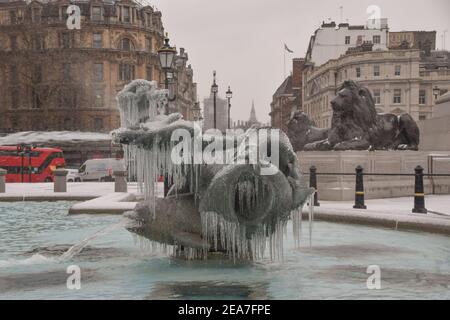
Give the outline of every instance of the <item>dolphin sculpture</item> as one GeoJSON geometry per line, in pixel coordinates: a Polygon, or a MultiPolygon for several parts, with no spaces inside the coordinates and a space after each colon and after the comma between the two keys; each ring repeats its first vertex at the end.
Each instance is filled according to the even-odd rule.
{"type": "MultiPolygon", "coordinates": [[[[141,237],[160,244],[171,246],[175,255],[190,259],[205,258],[212,252],[221,252],[235,259],[257,259],[262,257],[268,246],[271,257],[279,257],[282,253],[284,231],[288,220],[294,218],[294,227],[298,229],[301,210],[308,198],[314,193],[314,189],[307,187],[300,172],[298,160],[286,135],[281,131],[265,128],[253,128],[243,134],[233,137],[233,143],[222,143],[236,151],[230,164],[196,164],[184,163],[178,167],[167,162],[168,156],[174,146],[170,136],[175,130],[184,129],[191,134],[193,140],[197,139],[195,124],[184,120],[177,114],[165,115],[152,111],[145,110],[145,106],[160,106],[159,102],[145,103],[146,97],[161,97],[162,95],[147,93],[156,88],[140,79],[138,84],[128,86],[119,95],[119,106],[127,111],[120,114],[129,116],[121,121],[127,125],[113,132],[114,139],[123,144],[129,156],[129,161],[134,162],[146,199],[138,204],[135,209],[124,214],[129,221],[127,230],[141,237]],[[162,174],[168,174],[176,180],[165,198],[155,197],[154,186],[155,178],[162,174]],[[265,149],[272,150],[272,145],[277,147],[279,161],[272,163],[263,159],[255,163],[248,162],[253,153],[265,149]],[[268,129],[269,134],[266,141],[258,140],[252,146],[248,138],[251,133],[257,133],[262,129],[268,129]],[[138,112],[133,114],[133,101],[139,101],[135,107],[138,112]],[[270,170],[272,174],[262,174],[264,170],[270,170]],[[121,101],[126,101],[126,105],[121,105],[121,101]]],[[[209,144],[200,138],[201,151],[206,149],[209,144]]],[[[294,230],[294,235],[299,234],[294,230]]]]}

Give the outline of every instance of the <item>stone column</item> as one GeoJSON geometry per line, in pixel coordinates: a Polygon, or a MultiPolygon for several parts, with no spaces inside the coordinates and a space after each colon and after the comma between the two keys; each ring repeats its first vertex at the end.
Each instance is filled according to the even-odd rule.
{"type": "Polygon", "coordinates": [[[127,182],[126,178],[127,174],[127,171],[114,171],[113,174],[115,181],[115,192],[122,192],[126,193],[127,191],[127,182]]]}
{"type": "Polygon", "coordinates": [[[58,169],[54,171],[54,192],[67,192],[67,186],[66,177],[68,173],[68,171],[64,169],[58,169]]]}
{"type": "Polygon", "coordinates": [[[3,169],[0,168],[0,193],[5,193],[6,189],[5,183],[7,171],[3,169]]]}

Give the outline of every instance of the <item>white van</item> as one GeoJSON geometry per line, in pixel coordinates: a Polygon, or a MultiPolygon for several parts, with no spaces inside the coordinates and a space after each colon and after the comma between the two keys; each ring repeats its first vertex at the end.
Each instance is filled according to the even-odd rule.
{"type": "Polygon", "coordinates": [[[126,171],[125,161],[123,159],[107,158],[104,159],[94,159],[88,160],[79,168],[78,173],[77,181],[114,181],[113,174],[114,171],[126,171]]]}

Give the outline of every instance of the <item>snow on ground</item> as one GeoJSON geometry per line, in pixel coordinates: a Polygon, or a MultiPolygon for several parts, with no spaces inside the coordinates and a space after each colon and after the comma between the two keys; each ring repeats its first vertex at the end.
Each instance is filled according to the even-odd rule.
{"type": "MultiPolygon", "coordinates": [[[[353,209],[354,202],[350,201],[320,201],[320,207],[315,207],[315,217],[319,219],[330,221],[382,226],[395,229],[430,231],[450,235],[450,195],[427,195],[425,198],[425,207],[429,210],[427,214],[412,213],[412,209],[414,205],[414,197],[374,199],[364,201],[368,209],[364,210],[358,209],[353,209]]],[[[304,209],[304,216],[307,208],[304,209]]]]}
{"type": "MultiPolygon", "coordinates": [[[[6,193],[0,193],[0,201],[9,198],[22,198],[24,197],[29,199],[50,198],[60,199],[63,198],[66,200],[77,199],[83,199],[87,200],[100,197],[114,192],[114,182],[76,182],[72,183],[67,183],[67,193],[57,193],[53,192],[54,184],[52,183],[6,183],[6,193]]],[[[137,184],[129,182],[128,185],[128,193],[137,193],[137,184]]]]}
{"type": "Polygon", "coordinates": [[[110,134],[91,132],[67,131],[52,131],[46,132],[42,131],[28,131],[24,132],[21,132],[10,134],[0,138],[0,145],[15,145],[23,143],[30,144],[34,143],[57,142],[68,142],[91,141],[110,141],[111,139],[110,134]]]}

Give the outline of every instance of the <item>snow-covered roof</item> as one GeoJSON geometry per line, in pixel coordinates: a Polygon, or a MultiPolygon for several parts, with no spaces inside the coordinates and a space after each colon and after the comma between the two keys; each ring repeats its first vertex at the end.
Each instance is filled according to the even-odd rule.
{"type": "Polygon", "coordinates": [[[51,131],[47,132],[33,131],[28,131],[24,132],[21,132],[10,134],[0,138],[0,145],[15,145],[23,143],[30,144],[36,143],[55,142],[80,142],[87,141],[85,142],[102,141],[111,141],[110,135],[105,133],[88,132],[70,131],[51,131]]]}

